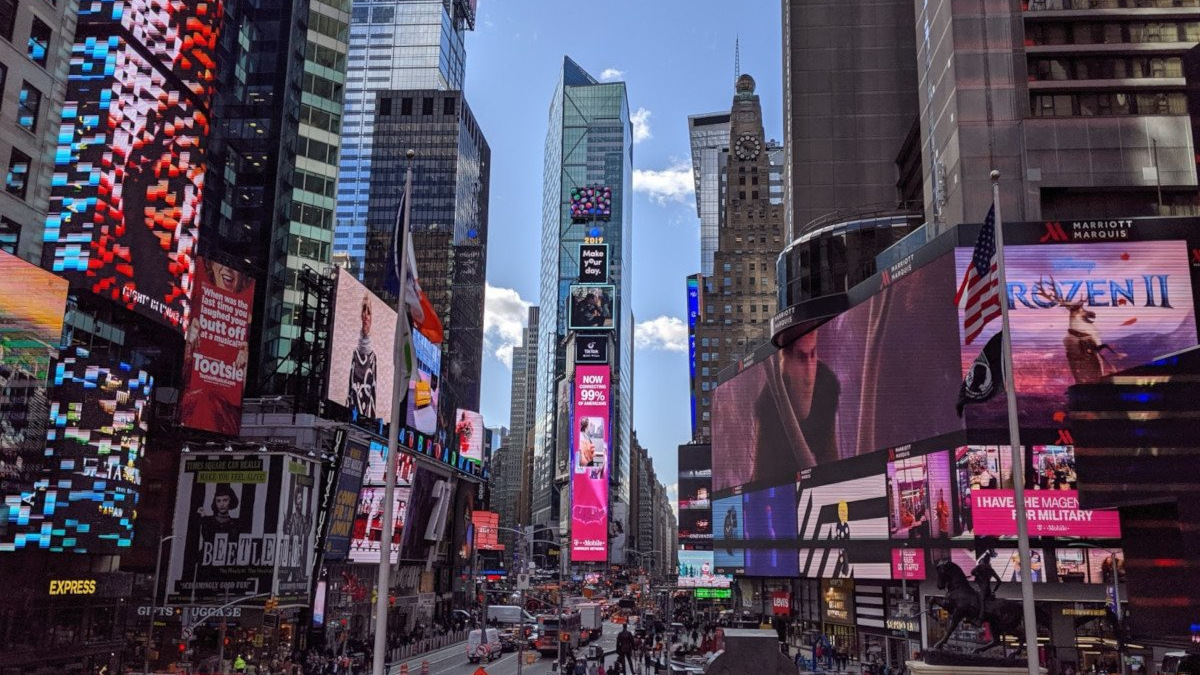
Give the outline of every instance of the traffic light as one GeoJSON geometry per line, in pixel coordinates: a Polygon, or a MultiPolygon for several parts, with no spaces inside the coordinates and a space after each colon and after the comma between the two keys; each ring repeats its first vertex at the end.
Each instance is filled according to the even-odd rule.
{"type": "Polygon", "coordinates": [[[273,596],[266,600],[264,607],[264,612],[272,612],[276,610],[278,606],[278,600],[273,596]]]}
{"type": "Polygon", "coordinates": [[[524,542],[525,546],[531,549],[533,544],[534,538],[534,525],[529,525],[524,528],[523,534],[524,542]]]}

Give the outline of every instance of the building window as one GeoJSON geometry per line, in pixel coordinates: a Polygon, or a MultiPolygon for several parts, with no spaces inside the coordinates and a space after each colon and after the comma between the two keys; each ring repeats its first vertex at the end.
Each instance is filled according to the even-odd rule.
{"type": "Polygon", "coordinates": [[[392,113],[392,98],[388,97],[380,98],[379,114],[382,116],[390,116],[392,113]]]}
{"type": "Polygon", "coordinates": [[[450,116],[455,114],[456,110],[456,99],[452,97],[446,97],[443,102],[443,115],[450,116]]]}
{"type": "Polygon", "coordinates": [[[31,60],[44,67],[47,62],[51,31],[50,27],[39,19],[34,16],[28,42],[28,55],[31,60]]]}
{"type": "Polygon", "coordinates": [[[14,31],[18,4],[18,0],[0,0],[0,36],[10,41],[12,40],[14,31]]]}
{"type": "Polygon", "coordinates": [[[408,116],[412,115],[413,111],[413,99],[408,97],[401,98],[401,116],[408,116]]]}
{"type": "Polygon", "coordinates": [[[433,114],[433,98],[423,98],[422,103],[422,115],[428,116],[433,114]]]}
{"type": "Polygon", "coordinates": [[[20,225],[7,217],[0,217],[0,250],[16,256],[21,229],[20,225]]]}
{"type": "Polygon", "coordinates": [[[41,92],[27,82],[24,82],[19,95],[18,124],[31,132],[36,132],[41,99],[41,92]]]}
{"type": "Polygon", "coordinates": [[[27,183],[30,171],[31,158],[15,147],[11,149],[9,166],[6,178],[6,190],[21,199],[25,200],[27,189],[27,183]]]}
{"type": "Polygon", "coordinates": [[[2,108],[3,92],[5,88],[7,77],[7,73],[8,67],[4,64],[0,64],[0,111],[2,108]]]}

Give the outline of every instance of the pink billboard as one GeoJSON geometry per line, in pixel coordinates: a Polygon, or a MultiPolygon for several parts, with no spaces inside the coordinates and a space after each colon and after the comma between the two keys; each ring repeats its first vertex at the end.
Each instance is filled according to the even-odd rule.
{"type": "Polygon", "coordinates": [[[892,549],[892,578],[917,581],[924,580],[926,576],[925,561],[925,549],[892,549]]]}
{"type": "Polygon", "coordinates": [[[575,371],[571,441],[572,490],[571,495],[571,560],[578,562],[607,562],[608,507],[608,461],[610,456],[609,411],[610,369],[608,365],[577,365],[575,371]]]}
{"type": "MultiPolygon", "coordinates": [[[[1030,536],[1059,536],[1113,538],[1120,538],[1119,512],[1079,509],[1077,490],[1063,489],[1059,490],[1037,490],[1025,492],[1025,502],[1030,536]]],[[[977,536],[1016,536],[1015,501],[1014,491],[1005,489],[973,490],[971,494],[974,531],[977,536]]]]}

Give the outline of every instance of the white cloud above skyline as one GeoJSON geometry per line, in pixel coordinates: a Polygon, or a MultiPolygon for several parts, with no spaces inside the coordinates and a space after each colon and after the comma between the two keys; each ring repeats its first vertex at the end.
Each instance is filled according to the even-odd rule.
{"type": "Polygon", "coordinates": [[[633,133],[633,141],[635,145],[653,137],[650,126],[649,119],[652,115],[651,111],[643,107],[639,107],[630,117],[633,133]]]}
{"type": "Polygon", "coordinates": [[[523,299],[516,290],[487,284],[485,290],[485,310],[484,319],[485,349],[511,369],[513,347],[521,344],[523,329],[528,316],[528,309],[532,303],[523,299]]]}
{"type": "Polygon", "coordinates": [[[635,347],[642,349],[657,350],[673,352],[687,352],[687,328],[684,322],[679,318],[665,315],[637,323],[635,327],[635,347]]]}
{"type": "Polygon", "coordinates": [[[610,67],[603,70],[600,75],[600,80],[605,82],[619,80],[624,76],[625,72],[614,67],[610,67]]]}
{"type": "Polygon", "coordinates": [[[685,160],[675,160],[671,166],[662,170],[644,169],[634,169],[632,181],[634,191],[645,194],[651,200],[661,205],[671,202],[686,203],[692,199],[694,192],[694,184],[691,165],[685,160]]]}

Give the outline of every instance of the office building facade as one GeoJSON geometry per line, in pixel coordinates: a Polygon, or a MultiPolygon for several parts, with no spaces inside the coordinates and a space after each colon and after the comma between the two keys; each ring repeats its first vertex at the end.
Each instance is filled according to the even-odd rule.
{"type": "Polygon", "coordinates": [[[699,311],[694,324],[694,359],[691,381],[694,405],[693,440],[702,441],[711,437],[711,399],[719,371],[765,340],[769,322],[776,310],[775,260],[784,243],[784,212],[781,176],[771,157],[780,158],[782,151],[771,147],[764,134],[761,105],[752,77],[743,75],[737,80],[725,150],[719,154],[726,163],[718,175],[721,200],[717,247],[713,252],[713,274],[701,277],[695,304],[699,311]]]}
{"type": "Polygon", "coordinates": [[[337,189],[337,227],[333,251],[349,256],[351,270],[362,279],[368,241],[368,214],[370,207],[372,146],[374,130],[376,92],[388,90],[462,90],[465,82],[465,33],[475,25],[472,4],[463,0],[387,0],[373,3],[357,3],[353,10],[350,30],[349,73],[346,84],[346,107],[341,132],[340,170],[337,189]]]}
{"type": "Polygon", "coordinates": [[[6,170],[4,191],[0,195],[0,249],[35,263],[40,262],[51,180],[54,170],[54,147],[65,93],[78,7],[75,2],[48,3],[8,0],[0,4],[0,75],[0,158],[6,170]]]}
{"type": "Polygon", "coordinates": [[[579,280],[579,247],[586,242],[608,244],[608,275],[614,306],[608,332],[611,336],[608,362],[612,369],[609,474],[610,515],[619,512],[618,503],[628,507],[633,371],[633,323],[631,306],[632,236],[632,134],[625,83],[600,82],[566,57],[550,106],[544,156],[543,208],[538,361],[534,430],[535,442],[532,513],[533,522],[559,525],[564,489],[568,473],[569,436],[567,432],[568,356],[568,300],[571,285],[579,280]],[[573,222],[570,211],[571,189],[599,185],[612,190],[611,218],[607,221],[573,222]]]}
{"type": "Polygon", "coordinates": [[[964,222],[980,222],[991,203],[990,171],[1001,171],[1001,204],[1005,220],[1021,221],[1194,214],[1197,208],[1195,147],[1185,89],[1183,56],[1200,41],[1200,4],[1192,0],[1032,0],[1018,4],[955,5],[940,0],[924,6],[917,16],[917,34],[926,36],[917,44],[926,211],[939,231],[964,222]]]}
{"type": "Polygon", "coordinates": [[[385,290],[388,258],[407,169],[412,165],[413,181],[410,222],[416,261],[423,288],[440,317],[444,330],[440,408],[443,420],[450,420],[456,408],[479,411],[483,342],[483,313],[491,150],[461,91],[409,90],[376,91],[367,246],[363,282],[387,301],[395,299],[385,290]],[[411,163],[405,155],[411,148],[417,152],[411,163]]]}
{"type": "Polygon", "coordinates": [[[783,4],[784,120],[787,175],[785,200],[789,242],[803,233],[812,221],[835,214],[846,215],[874,209],[893,210],[897,204],[896,159],[918,114],[914,8],[912,0],[786,0],[783,4]]]}

